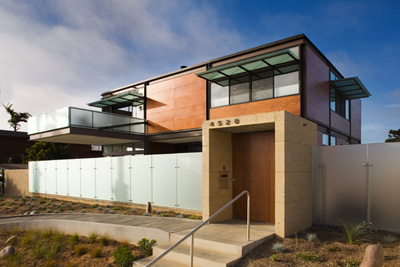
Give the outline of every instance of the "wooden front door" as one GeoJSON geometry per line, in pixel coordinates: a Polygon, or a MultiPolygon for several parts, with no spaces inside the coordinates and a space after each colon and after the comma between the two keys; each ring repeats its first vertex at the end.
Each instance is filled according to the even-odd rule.
{"type": "MultiPolygon", "coordinates": [[[[265,132],[258,132],[233,134],[232,138],[233,168],[233,196],[235,197],[244,190],[249,190],[251,199],[250,203],[251,220],[265,222],[275,222],[275,156],[275,140],[273,131],[267,131],[265,132]]],[[[242,196],[233,206],[233,218],[246,219],[246,198],[242,196]]]]}

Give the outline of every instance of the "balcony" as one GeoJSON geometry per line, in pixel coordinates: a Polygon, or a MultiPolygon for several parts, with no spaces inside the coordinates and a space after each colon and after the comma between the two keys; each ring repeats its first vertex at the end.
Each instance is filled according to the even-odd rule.
{"type": "Polygon", "coordinates": [[[116,114],[71,107],[66,107],[54,111],[30,118],[28,121],[28,133],[30,136],[30,140],[80,144],[104,145],[140,141],[144,140],[145,128],[145,120],[138,118],[116,114]]]}

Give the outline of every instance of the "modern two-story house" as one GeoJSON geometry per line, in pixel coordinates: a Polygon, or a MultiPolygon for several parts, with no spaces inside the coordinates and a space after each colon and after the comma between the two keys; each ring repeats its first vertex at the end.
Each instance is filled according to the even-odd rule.
{"type": "MultiPolygon", "coordinates": [[[[32,118],[29,122],[30,139],[55,142],[102,145],[104,156],[197,152],[203,152],[203,218],[207,218],[242,190],[249,190],[252,196],[251,207],[252,220],[275,223],[276,233],[285,236],[311,225],[311,201],[312,197],[311,174],[311,147],[319,145],[334,145],[359,144],[361,140],[361,98],[369,97],[370,93],[357,77],[345,78],[305,35],[302,34],[191,66],[183,66],[178,70],[121,87],[103,93],[100,100],[87,104],[99,108],[99,112],[68,107],[32,118]]],[[[244,200],[224,213],[220,219],[245,218],[244,200]]]]}

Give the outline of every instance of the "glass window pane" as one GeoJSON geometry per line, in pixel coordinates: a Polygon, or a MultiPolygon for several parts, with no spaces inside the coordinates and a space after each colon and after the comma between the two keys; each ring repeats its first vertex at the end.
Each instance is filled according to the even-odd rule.
{"type": "Polygon", "coordinates": [[[329,145],[329,137],[328,135],[323,133],[322,136],[322,145],[327,146],[329,145]]]}
{"type": "Polygon", "coordinates": [[[249,92],[250,94],[250,89],[249,82],[245,82],[247,83],[240,83],[231,85],[230,88],[231,94],[230,99],[230,103],[233,104],[246,102],[250,101],[250,97],[249,92]]]}
{"type": "Polygon", "coordinates": [[[298,72],[298,71],[294,72],[277,76],[274,77],[275,93],[275,97],[297,94],[299,93],[299,86],[298,82],[299,77],[298,72]]]}
{"type": "Polygon", "coordinates": [[[215,107],[229,105],[229,88],[227,87],[223,87],[217,84],[213,83],[211,83],[211,107],[215,107]]]}
{"type": "Polygon", "coordinates": [[[345,102],[345,117],[348,121],[349,119],[349,108],[350,104],[349,100],[346,99],[345,102]]]}
{"type": "Polygon", "coordinates": [[[252,88],[252,99],[254,100],[258,100],[272,98],[273,96],[273,78],[259,79],[258,79],[254,76],[253,75],[252,88]]]}
{"type": "Polygon", "coordinates": [[[288,49],[298,57],[300,57],[299,48],[299,46],[298,46],[288,49]]]}
{"type": "Polygon", "coordinates": [[[330,140],[331,142],[332,143],[329,145],[334,146],[336,145],[336,137],[332,136],[331,136],[330,140]]]}

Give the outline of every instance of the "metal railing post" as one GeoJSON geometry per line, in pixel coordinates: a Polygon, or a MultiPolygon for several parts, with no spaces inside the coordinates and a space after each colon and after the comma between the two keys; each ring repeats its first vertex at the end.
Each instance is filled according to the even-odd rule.
{"type": "Polygon", "coordinates": [[[250,241],[250,195],[251,194],[247,193],[247,241],[250,241]]]}
{"type": "Polygon", "coordinates": [[[193,256],[194,242],[194,234],[192,234],[191,237],[191,242],[190,251],[190,255],[191,261],[190,266],[193,267],[193,258],[194,254],[193,256]]]}

